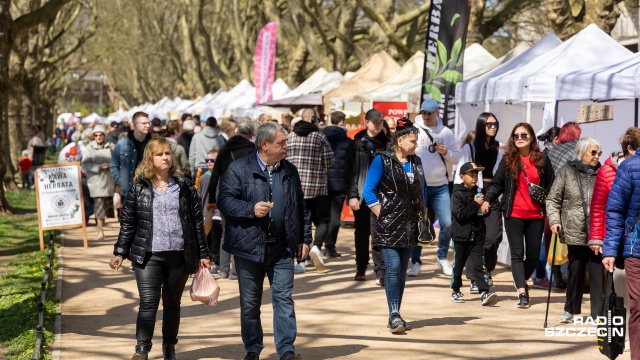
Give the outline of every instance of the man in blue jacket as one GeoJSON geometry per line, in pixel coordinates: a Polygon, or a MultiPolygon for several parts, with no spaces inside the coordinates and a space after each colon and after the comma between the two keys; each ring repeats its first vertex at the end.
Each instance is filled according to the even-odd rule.
{"type": "Polygon", "coordinates": [[[234,255],[240,293],[241,323],[241,333],[246,353],[245,360],[259,359],[259,354],[264,347],[260,313],[264,276],[269,276],[274,314],[274,336],[276,348],[281,360],[301,359],[300,355],[295,355],[296,320],[292,295],[294,272],[294,257],[301,261],[307,257],[312,239],[310,218],[306,210],[303,192],[297,168],[284,158],[287,151],[287,133],[281,125],[268,121],[257,129],[255,143],[259,151],[232,162],[224,176],[217,203],[225,218],[225,235],[223,249],[234,255]]]}
{"type": "Polygon", "coordinates": [[[629,297],[629,304],[630,312],[628,326],[632,360],[640,357],[640,242],[638,238],[640,231],[638,224],[640,217],[640,155],[636,154],[628,158],[619,166],[614,183],[610,192],[606,208],[606,234],[602,250],[603,259],[602,263],[608,271],[615,271],[615,261],[620,249],[624,259],[624,266],[629,297]]]}
{"type": "Polygon", "coordinates": [[[113,151],[110,166],[110,170],[116,185],[120,186],[122,196],[126,195],[133,182],[135,171],[143,156],[143,152],[147,142],[151,139],[150,128],[150,120],[148,114],[141,112],[136,112],[132,118],[134,129],[128,132],[127,136],[117,142],[113,151]]]}

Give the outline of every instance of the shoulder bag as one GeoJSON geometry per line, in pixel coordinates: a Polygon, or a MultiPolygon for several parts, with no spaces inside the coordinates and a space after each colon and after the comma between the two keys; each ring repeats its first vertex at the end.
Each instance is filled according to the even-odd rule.
{"type": "Polygon", "coordinates": [[[522,170],[528,185],[528,187],[529,193],[532,199],[541,204],[545,204],[544,203],[548,194],[547,190],[540,186],[536,184],[531,183],[528,178],[528,177],[524,168],[524,166],[522,166],[522,170]]]}

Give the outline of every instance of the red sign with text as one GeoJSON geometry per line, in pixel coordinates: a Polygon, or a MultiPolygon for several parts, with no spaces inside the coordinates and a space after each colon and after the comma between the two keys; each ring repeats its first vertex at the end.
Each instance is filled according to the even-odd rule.
{"type": "Polygon", "coordinates": [[[383,115],[392,117],[396,121],[402,117],[406,116],[407,110],[407,102],[380,102],[374,101],[372,107],[382,112],[383,115]]]}

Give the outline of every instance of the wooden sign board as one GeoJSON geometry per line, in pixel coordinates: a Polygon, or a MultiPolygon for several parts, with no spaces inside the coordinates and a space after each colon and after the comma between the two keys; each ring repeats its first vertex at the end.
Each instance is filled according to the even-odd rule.
{"type": "Polygon", "coordinates": [[[577,123],[587,123],[601,121],[613,121],[613,105],[604,105],[592,104],[588,105],[580,106],[578,110],[578,114],[577,123]]]}
{"type": "Polygon", "coordinates": [[[83,227],[84,247],[88,247],[87,238],[81,176],[81,166],[79,162],[72,162],[63,164],[45,165],[37,167],[34,172],[34,177],[36,193],[40,241],[40,248],[44,251],[44,243],[43,230],[83,227]]]}

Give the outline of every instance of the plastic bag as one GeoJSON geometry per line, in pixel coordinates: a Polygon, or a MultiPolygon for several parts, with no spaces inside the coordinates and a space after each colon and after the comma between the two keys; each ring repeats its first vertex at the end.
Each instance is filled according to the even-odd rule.
{"type": "Polygon", "coordinates": [[[554,241],[555,243],[555,259],[553,262],[554,265],[562,265],[568,261],[568,248],[566,244],[560,241],[558,235],[553,234],[548,251],[547,262],[550,266],[552,264],[554,247],[554,241]]]}
{"type": "Polygon", "coordinates": [[[220,292],[220,288],[215,280],[212,276],[207,268],[200,267],[194,276],[190,292],[190,296],[193,301],[199,301],[208,306],[217,306],[218,302],[218,297],[220,292]]]}
{"type": "Polygon", "coordinates": [[[122,207],[122,201],[120,193],[114,191],[113,200],[114,209],[121,209],[122,207]]]}

